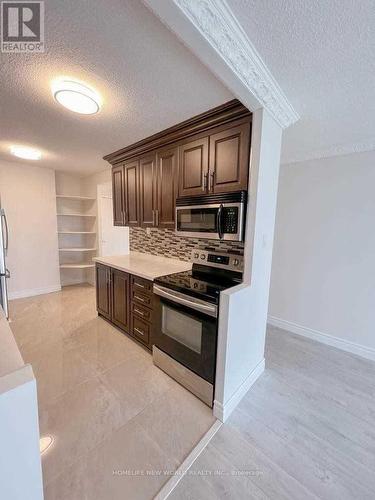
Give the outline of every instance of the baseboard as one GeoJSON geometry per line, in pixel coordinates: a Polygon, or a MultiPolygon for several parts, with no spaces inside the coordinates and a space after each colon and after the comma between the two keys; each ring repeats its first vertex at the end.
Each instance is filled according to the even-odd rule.
{"type": "Polygon", "coordinates": [[[214,416],[222,422],[225,422],[241,400],[263,372],[265,368],[265,361],[264,359],[258,363],[258,364],[227,402],[223,404],[215,400],[214,403],[214,408],[213,410],[214,416]]]}
{"type": "Polygon", "coordinates": [[[39,295],[46,294],[59,291],[61,290],[61,284],[57,285],[46,287],[30,289],[13,292],[10,292],[8,295],[10,300],[29,297],[39,295]]]}
{"type": "Polygon", "coordinates": [[[375,349],[371,348],[327,334],[317,330],[302,326],[293,322],[272,316],[268,316],[268,323],[271,325],[290,332],[339,349],[362,357],[371,360],[375,361],[375,349]]]}

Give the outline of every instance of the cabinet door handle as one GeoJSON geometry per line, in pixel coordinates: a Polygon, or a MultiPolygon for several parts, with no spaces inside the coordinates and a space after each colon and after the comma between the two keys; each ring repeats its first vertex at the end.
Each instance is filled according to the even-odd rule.
{"type": "Polygon", "coordinates": [[[205,173],[204,176],[203,191],[207,190],[208,186],[208,173],[205,173]]]}
{"type": "Polygon", "coordinates": [[[145,334],[143,331],[135,327],[134,326],[134,330],[140,334],[140,335],[144,336],[145,334]]]}
{"type": "Polygon", "coordinates": [[[160,210],[156,209],[156,224],[154,225],[159,226],[159,211],[160,210]]]}
{"type": "Polygon", "coordinates": [[[134,312],[142,316],[143,318],[144,314],[144,313],[138,309],[136,308],[134,308],[134,312]]]}
{"type": "Polygon", "coordinates": [[[211,171],[210,178],[209,187],[209,191],[212,191],[214,186],[214,181],[215,171],[213,171],[212,173],[211,171]]]}

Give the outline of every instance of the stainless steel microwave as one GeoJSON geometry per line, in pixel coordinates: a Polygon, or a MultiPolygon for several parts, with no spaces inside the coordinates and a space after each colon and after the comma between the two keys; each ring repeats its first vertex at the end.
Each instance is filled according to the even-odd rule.
{"type": "Polygon", "coordinates": [[[190,237],[235,241],[243,241],[244,237],[245,218],[246,210],[246,191],[232,193],[201,196],[177,198],[176,204],[175,230],[178,235],[190,237]]]}

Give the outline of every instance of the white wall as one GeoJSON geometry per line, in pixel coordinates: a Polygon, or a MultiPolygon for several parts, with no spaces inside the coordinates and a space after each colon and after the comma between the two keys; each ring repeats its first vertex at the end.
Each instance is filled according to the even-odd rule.
{"type": "Polygon", "coordinates": [[[271,323],[281,327],[345,349],[375,360],[375,284],[375,151],[287,165],[281,167],[272,273],[269,315],[271,323]]]}
{"type": "Polygon", "coordinates": [[[250,166],[249,197],[247,212],[247,225],[245,247],[245,263],[244,284],[221,293],[219,329],[218,334],[218,352],[214,409],[215,416],[224,422],[238,403],[264,369],[264,351],[270,280],[279,167],[280,163],[281,129],[266,111],[260,109],[253,114],[252,143],[250,166]]]}
{"type": "Polygon", "coordinates": [[[55,183],[55,174],[53,170],[28,164],[8,162],[0,162],[0,187],[1,205],[6,211],[10,233],[9,240],[9,249],[7,259],[7,265],[11,273],[11,277],[8,284],[10,298],[15,298],[53,291],[60,289],[60,282],[58,258],[58,248],[56,214],[55,183]]]}

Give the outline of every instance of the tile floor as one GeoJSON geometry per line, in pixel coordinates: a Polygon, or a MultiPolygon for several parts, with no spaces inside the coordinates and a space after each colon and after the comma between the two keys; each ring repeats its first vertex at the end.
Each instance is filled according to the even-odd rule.
{"type": "Polygon", "coordinates": [[[41,435],[53,435],[55,444],[42,456],[42,461],[46,500],[82,500],[151,499],[169,478],[164,471],[174,471],[214,422],[211,410],[152,364],[151,356],[147,351],[95,314],[95,290],[89,286],[65,287],[62,292],[11,301],[10,308],[12,321],[11,326],[25,361],[31,363],[37,380],[40,424],[41,435]]]}
{"type": "Polygon", "coordinates": [[[271,327],[267,331],[266,372],[254,385],[228,420],[221,428],[168,499],[173,500],[255,499],[296,500],[320,499],[329,500],[375,500],[375,363],[271,327]]]}

